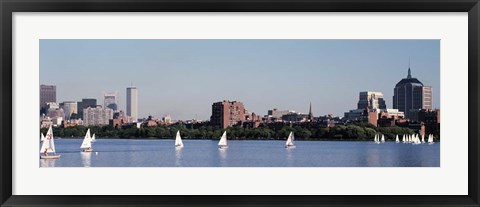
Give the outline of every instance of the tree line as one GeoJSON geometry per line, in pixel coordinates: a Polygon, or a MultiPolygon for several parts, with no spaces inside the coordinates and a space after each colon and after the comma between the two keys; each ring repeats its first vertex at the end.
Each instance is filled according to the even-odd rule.
{"type": "MultiPolygon", "coordinates": [[[[72,137],[84,137],[88,127],[98,138],[102,138],[149,139],[171,139],[175,137],[177,131],[180,131],[182,138],[187,139],[219,139],[226,129],[229,140],[254,140],[258,139],[275,140],[285,140],[290,132],[294,132],[296,140],[373,140],[375,134],[380,133],[384,135],[387,140],[394,140],[397,134],[400,138],[404,134],[414,134],[413,129],[395,126],[389,127],[376,127],[367,123],[357,123],[345,125],[338,125],[331,127],[314,127],[284,124],[274,123],[276,124],[262,124],[256,128],[248,128],[236,126],[223,129],[204,124],[193,127],[193,125],[175,124],[164,126],[144,127],[140,128],[134,127],[119,129],[109,126],[77,126],[64,128],[62,127],[53,127],[54,136],[67,138],[72,137]]],[[[47,129],[41,129],[42,133],[46,133],[47,129]]],[[[435,135],[437,139],[440,137],[435,135]]]]}

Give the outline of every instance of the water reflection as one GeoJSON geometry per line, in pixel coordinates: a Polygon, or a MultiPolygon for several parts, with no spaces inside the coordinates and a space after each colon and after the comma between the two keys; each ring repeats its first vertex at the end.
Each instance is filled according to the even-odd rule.
{"type": "Polygon", "coordinates": [[[220,166],[224,167],[222,166],[227,166],[227,152],[228,148],[224,148],[217,150],[219,151],[220,165],[220,166]]]}
{"type": "Polygon", "coordinates": [[[177,167],[181,167],[182,165],[182,149],[184,148],[176,148],[175,151],[175,166],[177,167]]]}
{"type": "Polygon", "coordinates": [[[382,156],[379,148],[382,145],[378,144],[372,144],[371,146],[366,149],[366,166],[374,167],[381,166],[381,159],[380,157],[382,156]]]}
{"type": "Polygon", "coordinates": [[[82,163],[83,167],[90,167],[91,165],[91,153],[93,152],[79,152],[81,153],[82,163]]]}
{"type": "Polygon", "coordinates": [[[216,141],[204,140],[196,140],[188,143],[188,147],[178,151],[173,147],[173,140],[126,140],[120,139],[104,140],[96,143],[96,150],[100,150],[97,156],[97,151],[90,153],[82,153],[77,149],[82,140],[78,139],[62,139],[55,143],[58,151],[62,155],[60,159],[39,159],[38,167],[163,167],[296,167],[423,167],[440,167],[440,143],[416,145],[388,142],[381,144],[370,142],[328,141],[309,141],[299,142],[296,149],[285,149],[283,141],[238,141],[232,140],[230,148],[219,150],[216,141]]]}
{"type": "Polygon", "coordinates": [[[286,154],[286,159],[287,165],[288,167],[292,167],[295,166],[294,163],[294,156],[293,154],[294,148],[285,148],[286,154]]]}
{"type": "Polygon", "coordinates": [[[41,167],[55,167],[55,163],[56,159],[40,159],[41,167]]]}

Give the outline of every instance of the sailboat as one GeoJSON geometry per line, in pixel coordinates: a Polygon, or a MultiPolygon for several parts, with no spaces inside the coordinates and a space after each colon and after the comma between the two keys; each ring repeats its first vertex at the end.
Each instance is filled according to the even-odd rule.
{"type": "Polygon", "coordinates": [[[380,143],[380,135],[379,134],[375,134],[374,142],[378,144],[380,143]]]}
{"type": "Polygon", "coordinates": [[[95,134],[93,134],[92,138],[91,136],[91,140],[92,144],[94,142],[96,142],[95,134]]]}
{"type": "Polygon", "coordinates": [[[44,141],[45,139],[45,137],[43,133],[41,133],[41,140],[39,141],[44,141]]]}
{"type": "Polygon", "coordinates": [[[397,143],[401,142],[399,140],[398,133],[396,136],[396,143],[397,143]]]}
{"type": "Polygon", "coordinates": [[[426,135],[421,135],[422,139],[421,137],[421,142],[424,143],[425,143],[425,138],[424,140],[425,136],[426,135]]]}
{"type": "Polygon", "coordinates": [[[225,130],[218,144],[218,148],[220,149],[224,149],[228,148],[227,141],[227,137],[226,132],[225,130]]]}
{"type": "Polygon", "coordinates": [[[294,141],[294,136],[293,132],[290,132],[290,133],[287,139],[285,146],[285,148],[295,148],[294,141]]]}
{"type": "Polygon", "coordinates": [[[83,152],[91,152],[93,151],[92,144],[92,139],[90,135],[90,129],[88,129],[83,141],[80,147],[80,150],[81,148],[83,152]]]}
{"type": "Polygon", "coordinates": [[[416,144],[421,144],[418,134],[414,134],[413,137],[413,144],[418,145],[416,144]]]}
{"type": "Polygon", "coordinates": [[[381,142],[384,143],[385,142],[385,138],[383,134],[382,135],[381,142]]]}
{"type": "Polygon", "coordinates": [[[183,148],[183,146],[184,146],[182,141],[181,138],[179,130],[178,132],[177,130],[175,142],[175,147],[178,148],[183,148]]]}
{"type": "Polygon", "coordinates": [[[429,134],[428,141],[429,144],[433,144],[434,143],[433,139],[433,135],[431,134],[429,134]]]}
{"type": "Polygon", "coordinates": [[[61,155],[57,155],[55,152],[54,139],[53,133],[52,126],[50,126],[45,138],[42,142],[42,147],[41,145],[40,153],[42,153],[44,154],[39,157],[42,159],[59,159],[61,155]],[[53,155],[51,154],[47,154],[49,153],[53,153],[53,155]]]}
{"type": "Polygon", "coordinates": [[[406,143],[406,136],[407,135],[403,134],[402,142],[405,143],[406,143]]]}

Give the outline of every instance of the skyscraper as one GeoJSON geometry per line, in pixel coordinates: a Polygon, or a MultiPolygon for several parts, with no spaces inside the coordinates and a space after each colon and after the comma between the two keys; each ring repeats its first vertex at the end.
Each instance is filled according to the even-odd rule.
{"type": "Polygon", "coordinates": [[[97,106],[97,100],[95,99],[85,99],[85,98],[81,100],[83,101],[77,103],[77,118],[82,118],[83,120],[83,110],[89,107],[94,108],[97,106]]]}
{"type": "Polygon", "coordinates": [[[40,108],[41,112],[45,113],[46,109],[46,103],[51,102],[56,102],[56,86],[54,85],[42,85],[44,84],[40,85],[40,108]]]}
{"type": "Polygon", "coordinates": [[[113,110],[114,112],[118,110],[118,104],[117,93],[105,93],[104,96],[104,108],[109,108],[113,110]]]}
{"type": "Polygon", "coordinates": [[[407,78],[403,79],[397,83],[394,89],[393,104],[393,108],[405,113],[408,119],[410,110],[427,109],[431,109],[433,104],[432,95],[432,88],[428,86],[424,86],[419,80],[411,76],[411,70],[409,66],[407,78]]]}
{"type": "Polygon", "coordinates": [[[137,122],[138,116],[137,93],[137,88],[133,86],[127,88],[127,92],[126,109],[127,116],[130,116],[134,122],[137,122]]]}
{"type": "Polygon", "coordinates": [[[212,114],[210,120],[211,124],[214,126],[219,126],[219,127],[224,129],[230,126],[232,126],[241,122],[245,121],[245,109],[243,103],[241,102],[224,100],[223,102],[217,102],[212,104],[212,114]]]}
{"type": "Polygon", "coordinates": [[[359,100],[357,104],[357,109],[386,109],[386,104],[383,95],[383,93],[379,92],[375,92],[368,91],[364,92],[360,92],[359,95],[359,100]]]}
{"type": "Polygon", "coordinates": [[[77,102],[71,101],[66,101],[62,104],[61,108],[63,108],[65,115],[65,119],[68,120],[70,119],[72,114],[77,114],[77,116],[75,118],[79,117],[78,115],[77,106],[77,102]]]}

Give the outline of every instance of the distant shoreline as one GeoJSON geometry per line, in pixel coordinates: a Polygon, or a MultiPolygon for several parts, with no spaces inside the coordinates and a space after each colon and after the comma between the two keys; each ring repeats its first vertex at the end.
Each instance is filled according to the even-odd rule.
{"type": "MultiPolygon", "coordinates": [[[[327,139],[324,138],[320,139],[297,139],[294,141],[346,141],[365,142],[373,142],[373,140],[369,140],[347,139],[327,139]]],[[[98,137],[95,139],[100,140],[109,140],[113,139],[132,140],[175,140],[175,138],[153,138],[155,137],[149,138],[122,138],[118,137],[102,138],[98,138],[98,137]]],[[[229,141],[285,141],[288,139],[284,138],[286,139],[229,139],[229,141]]],[[[182,137],[183,141],[188,140],[203,140],[218,141],[221,139],[215,139],[209,138],[211,139],[191,138],[183,138],[182,137]]],[[[55,139],[63,139],[80,140],[85,138],[83,137],[59,137],[55,139]]],[[[395,142],[395,140],[386,140],[386,142],[395,142]]],[[[441,142],[439,141],[434,141],[437,142],[441,142]]],[[[402,143],[404,142],[399,142],[402,143]]]]}

